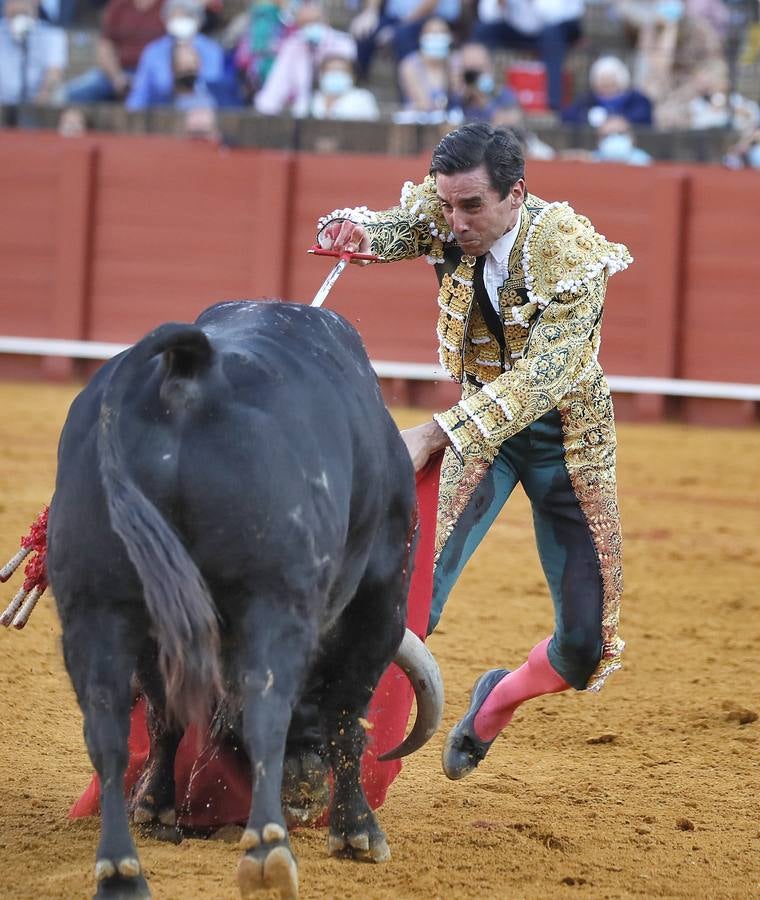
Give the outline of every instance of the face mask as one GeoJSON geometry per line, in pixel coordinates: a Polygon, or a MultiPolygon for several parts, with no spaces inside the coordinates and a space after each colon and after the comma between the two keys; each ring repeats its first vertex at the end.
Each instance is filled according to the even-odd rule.
{"type": "Polygon", "coordinates": [[[480,92],[486,94],[491,94],[494,89],[494,77],[489,73],[484,72],[480,74],[477,80],[477,87],[480,92]]]}
{"type": "Polygon", "coordinates": [[[322,22],[313,22],[306,25],[300,30],[302,35],[307,42],[311,44],[316,45],[320,43],[325,35],[326,27],[322,22]]]}
{"type": "Polygon", "coordinates": [[[197,20],[189,16],[176,16],[169,20],[167,24],[167,32],[176,39],[182,41],[187,41],[194,37],[198,31],[198,24],[197,20]]]}
{"type": "Polygon", "coordinates": [[[602,159],[610,161],[626,161],[633,147],[633,140],[630,135],[622,133],[606,135],[599,141],[598,148],[599,155],[602,159]]]}
{"type": "Polygon", "coordinates": [[[190,91],[194,90],[196,83],[197,75],[193,73],[187,73],[176,76],[174,81],[175,87],[181,90],[186,90],[190,91]]]}
{"type": "Polygon", "coordinates": [[[760,169],[760,144],[753,144],[748,150],[746,155],[747,157],[747,162],[750,167],[756,169],[760,169]]]}
{"type": "Polygon", "coordinates": [[[658,17],[669,22],[677,22],[682,18],[684,10],[684,3],[680,0],[660,0],[656,6],[656,13],[658,17]]]}
{"type": "Polygon", "coordinates": [[[441,33],[430,33],[432,34],[423,35],[420,40],[420,48],[423,54],[435,59],[443,59],[447,57],[449,53],[450,39],[448,35],[441,33]]]}
{"type": "Polygon", "coordinates": [[[10,20],[9,26],[12,37],[17,41],[23,40],[35,24],[35,20],[32,16],[25,14],[14,15],[10,20]]]}
{"type": "Polygon", "coordinates": [[[353,80],[351,76],[348,72],[341,70],[329,70],[322,75],[320,81],[320,88],[323,93],[333,96],[341,95],[352,88],[353,84],[353,80]]]}

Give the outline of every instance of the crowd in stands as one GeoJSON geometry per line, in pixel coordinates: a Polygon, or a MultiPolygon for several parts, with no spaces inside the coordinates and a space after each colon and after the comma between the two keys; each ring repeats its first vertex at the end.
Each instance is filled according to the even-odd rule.
{"type": "Polygon", "coordinates": [[[61,118],[61,133],[76,135],[86,129],[88,103],[118,103],[133,111],[170,106],[188,115],[187,135],[219,139],[216,110],[251,108],[261,114],[372,122],[384,116],[399,123],[457,124],[477,119],[517,128],[530,155],[550,159],[554,152],[529,128],[534,105],[526,103],[506,61],[530,57],[538,67],[542,115],[571,126],[596,130],[596,150],[562,152],[572,158],[647,164],[652,158],[636,144],[637,129],[731,129],[739,136],[726,161],[734,168],[760,166],[760,108],[736,88],[736,50],[742,43],[760,53],[756,3],[733,0],[383,0],[363,0],[363,6],[334,8],[325,0],[252,0],[248,8],[227,9],[230,0],[106,0],[98,14],[99,27],[92,68],[70,77],[68,71],[66,27],[81,13],[74,0],[0,0],[0,105],[59,104],[68,115],[61,118]],[[585,14],[593,4],[622,38],[611,53],[605,46],[589,46],[584,35],[585,14]],[[378,52],[393,60],[394,101],[377,100],[373,71],[378,52]],[[581,53],[586,66],[574,66],[574,91],[568,96],[568,62],[581,53]]]}

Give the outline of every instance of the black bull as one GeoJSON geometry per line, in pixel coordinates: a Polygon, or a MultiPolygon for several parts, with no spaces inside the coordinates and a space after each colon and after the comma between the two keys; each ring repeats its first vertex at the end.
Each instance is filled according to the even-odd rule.
{"type": "Polygon", "coordinates": [[[418,640],[404,631],[415,501],[414,475],[407,451],[383,403],[376,380],[358,335],[344,319],[329,311],[288,304],[241,302],[211,306],[193,325],[165,324],[103,367],[73,403],[60,441],[58,473],[48,526],[48,569],[62,624],[64,658],[83,713],[86,745],[101,782],[102,829],[96,864],[99,897],[149,897],[130,832],[123,789],[133,676],[150,703],[151,756],[136,805],[136,820],[174,824],[173,758],[183,723],[204,720],[211,708],[231,710],[252,765],[252,800],[237,877],[243,897],[273,887],[286,897],[297,897],[297,877],[281,802],[284,761],[294,745],[296,771],[305,758],[317,759],[316,769],[300,775],[324,782],[328,763],[334,780],[327,845],[332,853],[379,861],[389,858],[387,843],[361,788],[358,763],[365,744],[364,715],[380,676],[398,652],[418,695],[418,720],[396,755],[411,752],[428,740],[440,717],[439,696],[424,685],[437,673],[431,658],[421,678],[414,675],[418,640]],[[319,739],[304,758],[304,737],[316,713],[319,739]]]}

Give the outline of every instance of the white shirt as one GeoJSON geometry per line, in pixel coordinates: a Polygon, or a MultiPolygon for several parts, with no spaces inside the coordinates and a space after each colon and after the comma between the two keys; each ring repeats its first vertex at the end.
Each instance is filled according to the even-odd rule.
{"type": "Polygon", "coordinates": [[[514,227],[496,241],[486,255],[483,273],[484,282],[490,301],[498,314],[499,310],[499,290],[506,280],[509,274],[508,269],[509,257],[518,235],[522,212],[522,206],[514,227]]]}
{"type": "Polygon", "coordinates": [[[479,0],[478,9],[478,21],[486,23],[505,22],[523,34],[535,35],[548,26],[555,25],[561,22],[580,19],[584,11],[585,0],[510,0],[505,4],[497,0],[479,0]]]}

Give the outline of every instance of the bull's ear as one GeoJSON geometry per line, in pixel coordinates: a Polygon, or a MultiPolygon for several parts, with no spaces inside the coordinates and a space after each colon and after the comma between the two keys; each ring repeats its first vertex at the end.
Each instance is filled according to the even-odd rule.
{"type": "Polygon", "coordinates": [[[436,732],[443,716],[444,698],[443,680],[435,658],[419,637],[407,628],[405,634],[394,661],[405,673],[413,686],[417,707],[417,715],[413,728],[401,744],[377,758],[381,761],[388,761],[409,755],[422,747],[436,732]]]}

